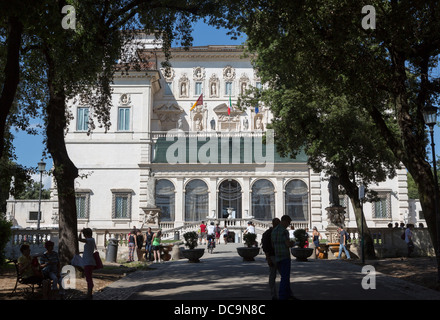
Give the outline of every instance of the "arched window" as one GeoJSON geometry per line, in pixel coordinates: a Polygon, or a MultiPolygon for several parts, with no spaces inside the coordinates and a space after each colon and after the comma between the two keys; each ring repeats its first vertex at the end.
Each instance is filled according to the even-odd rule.
{"type": "Polygon", "coordinates": [[[253,184],[252,189],[252,214],[255,219],[264,221],[271,220],[275,215],[275,200],[274,187],[272,183],[268,180],[264,179],[260,179],[253,184]]]}
{"type": "Polygon", "coordinates": [[[228,207],[230,212],[231,218],[242,218],[241,210],[242,212],[242,190],[240,184],[235,180],[230,179],[222,182],[219,187],[218,202],[218,206],[219,214],[218,218],[225,218],[229,216],[228,211],[228,207]]]}
{"type": "Polygon", "coordinates": [[[286,214],[292,218],[292,221],[308,222],[308,187],[303,181],[299,180],[292,180],[288,182],[285,188],[285,210],[286,214]]]}
{"type": "Polygon", "coordinates": [[[156,206],[161,209],[160,221],[174,221],[175,217],[175,189],[173,184],[170,180],[162,179],[157,181],[155,192],[156,206]]]}
{"type": "Polygon", "coordinates": [[[185,191],[185,221],[197,221],[204,220],[209,215],[208,208],[208,188],[205,182],[199,179],[191,180],[186,186],[185,191]]]}

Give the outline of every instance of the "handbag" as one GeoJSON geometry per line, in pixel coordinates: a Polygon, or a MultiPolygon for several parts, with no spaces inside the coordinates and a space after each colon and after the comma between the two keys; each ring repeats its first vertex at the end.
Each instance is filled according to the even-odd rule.
{"type": "Polygon", "coordinates": [[[81,267],[85,266],[83,264],[83,259],[79,254],[75,254],[72,260],[71,261],[71,265],[77,267],[81,267]]]}
{"type": "Polygon", "coordinates": [[[94,260],[95,258],[95,262],[96,264],[95,269],[99,269],[103,268],[102,260],[101,259],[98,251],[95,251],[93,254],[94,260]]]}

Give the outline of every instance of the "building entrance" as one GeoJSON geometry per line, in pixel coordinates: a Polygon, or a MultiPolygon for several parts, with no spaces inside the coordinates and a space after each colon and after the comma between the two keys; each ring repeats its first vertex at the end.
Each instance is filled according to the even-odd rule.
{"type": "Polygon", "coordinates": [[[232,179],[229,179],[222,182],[219,187],[218,200],[218,218],[242,218],[242,190],[240,185],[237,181],[232,179]]]}

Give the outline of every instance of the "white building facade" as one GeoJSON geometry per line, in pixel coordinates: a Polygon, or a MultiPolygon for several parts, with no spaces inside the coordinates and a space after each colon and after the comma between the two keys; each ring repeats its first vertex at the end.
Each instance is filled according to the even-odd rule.
{"type": "MultiPolygon", "coordinates": [[[[148,70],[132,71],[124,75],[116,75],[113,87],[113,105],[110,112],[111,130],[96,128],[88,135],[88,121],[93,112],[89,106],[70,105],[74,117],[65,138],[69,156],[78,168],[81,176],[75,181],[77,199],[78,227],[89,227],[96,230],[125,230],[148,225],[148,214],[152,208],[161,208],[160,227],[166,230],[173,230],[209,220],[220,222],[242,221],[241,228],[250,220],[267,224],[274,218],[287,214],[291,216],[296,227],[311,228],[315,226],[323,232],[328,224],[326,209],[329,205],[328,180],[322,173],[313,171],[307,164],[307,157],[301,153],[294,159],[280,158],[269,138],[266,145],[261,142],[265,133],[272,118],[269,108],[265,106],[237,108],[237,101],[247,88],[261,86],[261,82],[252,66],[250,58],[243,58],[243,50],[236,46],[208,46],[172,50],[171,68],[168,72],[159,65],[165,59],[160,50],[144,50],[140,55],[148,55],[154,63],[148,70]],[[192,108],[202,94],[203,102],[192,108]]],[[[402,168],[394,179],[369,187],[379,192],[380,202],[364,204],[364,212],[369,227],[386,227],[390,223],[424,223],[425,220],[409,221],[410,211],[407,188],[406,170],[402,168]]],[[[8,205],[8,216],[22,227],[33,226],[29,208],[18,200],[9,200],[8,205]]],[[[42,211],[42,227],[57,220],[56,192],[51,200],[44,203],[42,211]]],[[[347,198],[341,197],[342,205],[347,206],[346,223],[347,227],[356,227],[353,210],[347,198]]]]}

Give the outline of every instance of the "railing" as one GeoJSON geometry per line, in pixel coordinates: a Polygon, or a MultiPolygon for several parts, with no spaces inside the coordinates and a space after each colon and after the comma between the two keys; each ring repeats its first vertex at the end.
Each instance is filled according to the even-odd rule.
{"type": "Polygon", "coordinates": [[[20,249],[21,245],[26,244],[30,245],[31,253],[36,254],[43,253],[45,250],[44,246],[45,242],[49,240],[54,242],[54,250],[57,250],[58,246],[58,242],[59,234],[58,228],[41,228],[40,230],[28,228],[22,229],[12,228],[12,235],[9,241],[6,245],[5,250],[5,257],[12,259],[18,258],[21,254],[20,249]]]}
{"type": "Polygon", "coordinates": [[[225,137],[262,137],[267,132],[259,131],[199,131],[201,132],[195,131],[169,130],[171,131],[152,131],[151,136],[152,140],[157,140],[158,138],[171,137],[192,137],[197,138],[214,137],[218,138],[225,137]]]}
{"type": "MultiPolygon", "coordinates": [[[[381,258],[391,257],[406,256],[407,252],[407,246],[405,241],[401,239],[401,235],[405,230],[398,228],[369,228],[370,233],[372,238],[377,256],[381,258]]],[[[433,246],[430,237],[429,232],[427,228],[415,228],[413,231],[413,239],[416,249],[415,254],[422,256],[430,256],[435,255],[433,246]]],[[[357,228],[348,228],[346,231],[350,234],[352,241],[355,245],[359,246],[361,238],[360,239],[360,234],[357,228]]]]}

